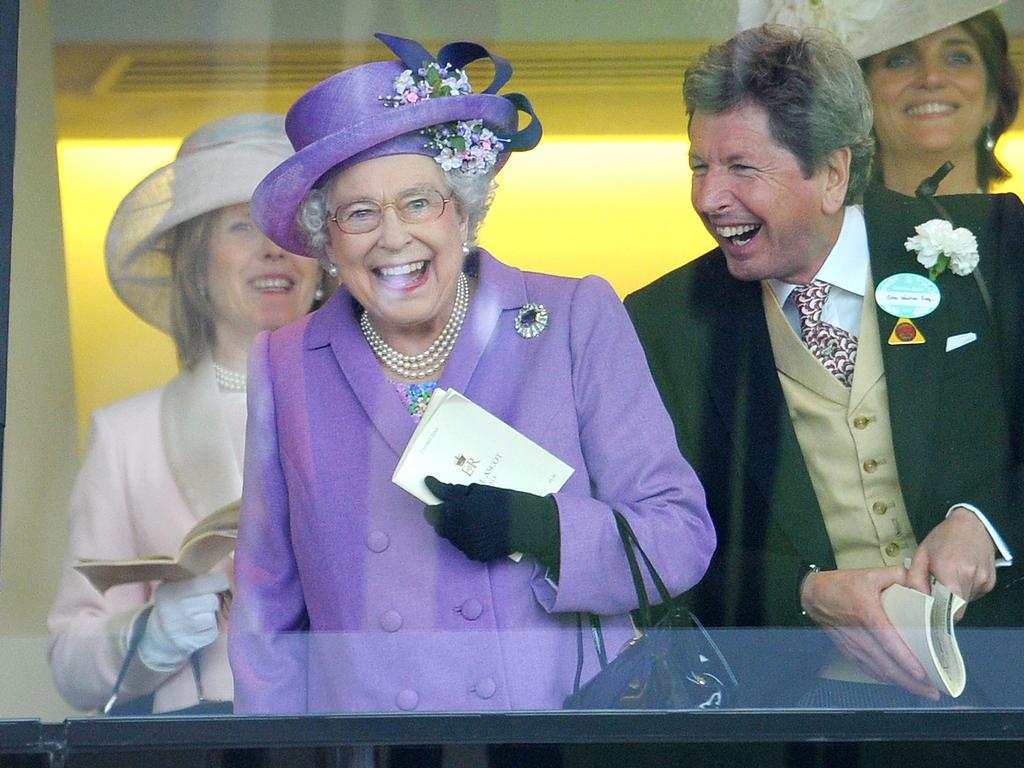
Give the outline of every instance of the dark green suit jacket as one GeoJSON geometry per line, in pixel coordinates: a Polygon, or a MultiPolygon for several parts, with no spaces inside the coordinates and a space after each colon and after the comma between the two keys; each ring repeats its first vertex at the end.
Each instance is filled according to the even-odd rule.
{"type": "MultiPolygon", "coordinates": [[[[691,606],[705,623],[721,626],[800,626],[806,623],[800,612],[798,585],[809,564],[835,568],[830,542],[787,409],[775,367],[758,282],[741,282],[728,273],[723,255],[716,249],[625,299],[665,403],[675,423],[679,445],[705,486],[720,545],[707,575],[689,595],[691,606]]],[[[916,322],[927,343],[902,347],[886,344],[896,319],[878,310],[898,474],[915,534],[921,540],[957,501],[975,504],[986,514],[1019,558],[1024,557],[1024,529],[1019,498],[1024,445],[1021,312],[1024,266],[1024,207],[1015,195],[940,197],[955,225],[968,227],[978,238],[983,289],[975,278],[945,272],[936,281],[943,295],[938,310],[916,322]],[[977,333],[976,341],[947,353],[945,340],[953,334],[977,333]]],[[[939,216],[933,204],[876,188],[867,192],[864,208],[874,282],[899,272],[926,273],[903,244],[918,224],[939,216]]],[[[970,607],[967,620],[984,625],[1019,625],[1024,607],[1024,590],[1013,584],[1016,568],[1001,569],[997,590],[970,607]]]]}

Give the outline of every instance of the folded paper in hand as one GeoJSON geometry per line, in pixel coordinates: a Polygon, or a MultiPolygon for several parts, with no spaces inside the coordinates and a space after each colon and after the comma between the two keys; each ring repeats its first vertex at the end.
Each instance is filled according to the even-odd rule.
{"type": "Polygon", "coordinates": [[[437,388],[432,395],[427,408],[399,461],[392,478],[394,483],[428,505],[441,503],[425,486],[424,479],[429,474],[444,482],[464,485],[474,483],[544,495],[559,491],[573,472],[573,468],[500,419],[456,391],[437,388]]]}
{"type": "Polygon", "coordinates": [[[933,581],[931,595],[897,584],[889,587],[881,593],[882,606],[900,636],[921,663],[932,685],[956,699],[962,692],[966,682],[966,668],[954,633],[954,615],[966,602],[937,581],[933,581]]]}
{"type": "Polygon", "coordinates": [[[240,504],[240,499],[221,508],[202,519],[185,534],[176,555],[154,555],[125,560],[109,560],[83,559],[74,565],[100,592],[104,592],[112,586],[141,581],[177,581],[206,573],[233,551],[237,539],[240,504]]]}

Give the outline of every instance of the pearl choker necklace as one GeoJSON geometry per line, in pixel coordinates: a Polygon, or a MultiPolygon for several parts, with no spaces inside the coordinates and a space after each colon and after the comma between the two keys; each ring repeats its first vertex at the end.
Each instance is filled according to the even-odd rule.
{"type": "Polygon", "coordinates": [[[365,310],[360,317],[360,328],[367,342],[379,360],[386,368],[404,378],[417,379],[424,379],[439,370],[445,365],[461,330],[469,303],[469,285],[465,273],[460,273],[458,280],[455,301],[450,317],[440,334],[424,352],[414,355],[405,355],[387,344],[373,327],[365,310]]]}
{"type": "Polygon", "coordinates": [[[213,363],[216,382],[220,390],[226,392],[246,392],[247,386],[247,375],[230,369],[223,366],[216,362],[213,363]]]}

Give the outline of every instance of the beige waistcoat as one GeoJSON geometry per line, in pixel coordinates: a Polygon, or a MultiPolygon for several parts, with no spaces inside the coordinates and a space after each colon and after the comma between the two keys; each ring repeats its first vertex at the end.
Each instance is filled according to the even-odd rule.
{"type": "MultiPolygon", "coordinates": [[[[838,568],[846,569],[898,565],[911,556],[917,544],[903,501],[895,460],[882,355],[872,291],[867,291],[864,303],[852,387],[848,390],[820,364],[793,330],[768,285],[763,285],[763,301],[775,362],[787,406],[823,517],[838,568]]],[[[838,656],[820,673],[827,678],[864,682],[872,679],[838,656]]]]}

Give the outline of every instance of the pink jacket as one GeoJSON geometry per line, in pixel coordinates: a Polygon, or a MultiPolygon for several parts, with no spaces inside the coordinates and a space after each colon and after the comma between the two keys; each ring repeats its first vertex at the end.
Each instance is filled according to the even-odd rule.
{"type": "MultiPolygon", "coordinates": [[[[69,507],[69,544],[62,580],[48,618],[50,638],[49,661],[58,690],[71,705],[84,710],[97,710],[107,702],[125,656],[129,627],[150,600],[154,584],[142,583],[116,586],[101,594],[70,565],[82,558],[119,559],[176,552],[182,537],[202,516],[238,498],[241,488],[240,472],[209,358],[165,385],[96,411],[92,416],[88,450],[73,489],[69,507]]],[[[190,665],[170,674],[151,671],[135,659],[123,684],[120,702],[155,691],[154,712],[182,709],[197,703],[196,687],[190,665]]],[[[223,631],[217,641],[203,651],[200,660],[204,695],[209,700],[232,700],[232,684],[223,631]]]]}

